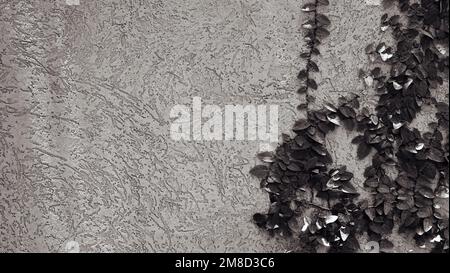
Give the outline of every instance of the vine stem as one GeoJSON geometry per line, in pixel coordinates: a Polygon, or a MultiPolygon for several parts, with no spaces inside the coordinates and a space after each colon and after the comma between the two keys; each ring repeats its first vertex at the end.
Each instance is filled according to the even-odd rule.
{"type": "Polygon", "coordinates": [[[315,208],[327,211],[331,211],[331,209],[329,208],[324,207],[310,202],[305,202],[304,204],[308,206],[315,207],[315,208]]]}
{"type": "Polygon", "coordinates": [[[306,100],[306,110],[308,113],[309,109],[309,102],[308,98],[309,88],[310,72],[310,64],[314,49],[316,45],[315,42],[317,30],[317,10],[319,5],[318,4],[318,0],[315,0],[314,5],[314,26],[311,44],[310,47],[309,55],[308,56],[308,60],[306,68],[306,76],[307,74],[306,81],[306,90],[305,94],[306,100]]]}

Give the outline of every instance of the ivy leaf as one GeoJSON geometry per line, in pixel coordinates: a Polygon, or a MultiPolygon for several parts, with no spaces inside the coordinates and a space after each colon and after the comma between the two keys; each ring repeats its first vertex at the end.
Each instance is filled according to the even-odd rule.
{"type": "Polygon", "coordinates": [[[250,170],[250,174],[258,178],[263,179],[267,177],[269,173],[269,170],[267,166],[262,165],[258,165],[256,166],[250,170]]]}
{"type": "Polygon", "coordinates": [[[299,119],[301,120],[296,121],[294,126],[293,127],[293,131],[301,131],[306,129],[310,127],[311,125],[311,124],[308,120],[304,119],[299,119]]]}
{"type": "Polygon", "coordinates": [[[308,74],[307,70],[304,69],[300,71],[297,77],[299,80],[303,80],[307,79],[308,75],[308,74]]]}
{"type": "Polygon", "coordinates": [[[317,3],[319,5],[324,6],[328,6],[329,4],[329,0],[318,0],[317,3]]]}
{"type": "Polygon", "coordinates": [[[302,27],[305,29],[315,29],[316,27],[316,22],[313,20],[307,20],[306,22],[302,24],[302,27]]]}
{"type": "Polygon", "coordinates": [[[298,105],[297,108],[298,111],[306,110],[308,107],[308,103],[302,103],[298,105]]]}
{"type": "Polygon", "coordinates": [[[314,40],[315,39],[315,35],[313,30],[309,30],[309,32],[308,30],[304,37],[304,40],[310,42],[314,40]]]}
{"type": "Polygon", "coordinates": [[[267,163],[271,163],[275,161],[275,157],[273,152],[262,152],[257,155],[258,159],[262,161],[263,162],[267,163]]]}
{"type": "Polygon", "coordinates": [[[309,69],[314,72],[319,72],[319,68],[317,64],[314,61],[310,60],[309,59],[308,65],[309,69]]]}
{"type": "Polygon", "coordinates": [[[319,50],[316,48],[312,48],[311,50],[311,54],[316,55],[320,55],[321,54],[319,50]]]}
{"type": "Polygon", "coordinates": [[[302,169],[295,163],[293,162],[287,166],[287,169],[294,172],[300,172],[302,169]]]}
{"type": "Polygon", "coordinates": [[[341,187],[341,191],[348,194],[356,194],[358,193],[355,187],[350,183],[344,183],[341,187]]]}
{"type": "Polygon", "coordinates": [[[310,57],[310,53],[306,52],[303,53],[302,54],[301,52],[300,57],[304,59],[308,59],[310,57]]]}
{"type": "Polygon", "coordinates": [[[328,18],[328,17],[322,14],[317,14],[316,17],[316,19],[320,26],[327,26],[331,24],[331,22],[328,18]]]}
{"type": "Polygon", "coordinates": [[[364,142],[361,142],[358,147],[357,152],[358,159],[362,160],[363,159],[369,155],[371,151],[372,147],[364,142]]]}
{"type": "Polygon", "coordinates": [[[339,112],[344,116],[347,118],[352,118],[353,120],[356,116],[356,114],[355,110],[347,106],[342,106],[340,107],[339,108],[339,112]]]}
{"type": "Polygon", "coordinates": [[[316,35],[321,38],[323,39],[329,36],[330,34],[330,32],[326,29],[322,27],[320,27],[316,29],[316,35]]]}
{"type": "Polygon", "coordinates": [[[313,79],[308,79],[307,84],[311,89],[316,90],[317,90],[318,86],[315,80],[313,79]]]}
{"type": "Polygon", "coordinates": [[[301,9],[302,11],[307,12],[312,12],[316,10],[316,8],[315,3],[308,3],[304,5],[303,6],[301,9]]]}
{"type": "Polygon", "coordinates": [[[305,94],[307,92],[308,88],[307,86],[303,86],[299,88],[297,92],[299,94],[305,94]]]}
{"type": "Polygon", "coordinates": [[[359,144],[363,142],[365,138],[364,137],[363,135],[359,135],[352,139],[351,143],[354,144],[359,144]]]}

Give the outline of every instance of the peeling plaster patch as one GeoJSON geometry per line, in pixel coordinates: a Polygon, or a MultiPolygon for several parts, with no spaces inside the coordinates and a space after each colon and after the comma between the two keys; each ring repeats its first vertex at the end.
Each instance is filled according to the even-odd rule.
{"type": "Polygon", "coordinates": [[[79,253],[80,251],[79,243],[75,241],[70,241],[66,243],[65,248],[65,252],[70,253],[79,253]]]}
{"type": "Polygon", "coordinates": [[[377,6],[381,5],[381,0],[365,0],[365,3],[368,5],[377,6]]]}
{"type": "Polygon", "coordinates": [[[271,152],[275,151],[278,145],[278,143],[270,143],[264,142],[259,144],[259,152],[271,152]]]}
{"type": "Polygon", "coordinates": [[[80,0],[65,0],[67,5],[80,5],[80,0]]]}

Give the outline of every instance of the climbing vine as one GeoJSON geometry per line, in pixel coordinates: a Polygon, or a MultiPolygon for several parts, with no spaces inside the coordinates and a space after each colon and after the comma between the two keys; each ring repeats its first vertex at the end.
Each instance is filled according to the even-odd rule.
{"type": "Polygon", "coordinates": [[[306,52],[301,53],[300,57],[306,60],[306,68],[301,70],[297,76],[299,80],[303,81],[303,85],[298,90],[298,94],[306,94],[306,103],[298,108],[308,108],[308,104],[314,97],[309,94],[308,90],[317,90],[318,86],[316,81],[311,76],[312,73],[319,72],[319,68],[317,64],[313,59],[314,56],[319,56],[320,54],[318,47],[321,43],[321,40],[329,36],[330,32],[326,29],[331,23],[327,16],[319,13],[319,8],[322,6],[329,6],[329,0],[316,0],[315,2],[306,4],[302,7],[302,11],[306,13],[312,13],[312,18],[302,24],[302,28],[306,30],[304,38],[306,42],[307,48],[306,52]]]}
{"type": "MultiPolygon", "coordinates": [[[[360,72],[367,86],[374,89],[380,98],[373,114],[366,108],[360,109],[358,97],[340,98],[338,106],[327,104],[322,110],[314,111],[308,110],[306,119],[298,120],[293,127],[294,137],[283,135],[283,141],[275,152],[267,152],[257,155],[264,164],[252,168],[251,173],[261,179],[261,186],[269,193],[270,207],[267,213],[256,213],[253,218],[257,225],[271,233],[289,237],[293,235],[300,238],[300,251],[318,251],[325,249],[331,252],[361,251],[358,238],[365,234],[384,251],[395,246],[387,238],[396,226],[404,236],[413,235],[419,247],[426,248],[430,245],[433,251],[448,251],[448,218],[439,200],[448,198],[449,176],[449,154],[448,133],[449,107],[445,102],[439,102],[432,94],[448,74],[449,61],[448,52],[448,0],[425,0],[411,4],[409,0],[384,1],[386,5],[398,4],[401,14],[389,17],[386,13],[381,19],[381,31],[391,29],[396,42],[396,46],[390,47],[384,43],[368,46],[366,52],[374,64],[380,64],[390,69],[385,75],[381,66],[374,67],[369,73],[360,72]],[[365,189],[371,196],[366,200],[360,200],[359,193],[353,185],[353,174],[345,167],[330,169],[331,157],[325,146],[325,137],[339,125],[349,130],[356,130],[361,133],[351,142],[358,146],[357,156],[360,160],[372,154],[372,165],[365,169],[365,189]],[[436,106],[436,121],[429,124],[430,132],[421,132],[410,125],[425,104],[436,106]],[[391,175],[392,169],[396,170],[395,175],[391,175]]],[[[325,15],[318,13],[320,5],[328,5],[328,1],[315,1],[304,6],[303,11],[315,14],[302,26],[307,29],[306,36],[309,51],[301,55],[307,60],[307,67],[299,73],[298,78],[305,82],[298,92],[307,94],[310,89],[317,90],[317,83],[310,78],[310,72],[320,70],[311,58],[320,54],[317,47],[320,43],[319,36],[324,37],[330,34],[323,28],[331,23],[325,15]]]]}

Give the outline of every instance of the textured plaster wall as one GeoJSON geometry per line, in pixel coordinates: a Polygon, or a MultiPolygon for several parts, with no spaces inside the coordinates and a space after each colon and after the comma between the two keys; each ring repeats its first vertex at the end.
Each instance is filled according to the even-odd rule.
{"type": "MultiPolygon", "coordinates": [[[[284,251],[292,249],[283,239],[270,238],[251,223],[252,213],[267,210],[268,198],[248,172],[257,162],[254,157],[260,147],[256,141],[175,142],[169,136],[171,106],[190,103],[194,96],[202,97],[204,104],[277,104],[280,108],[280,132],[288,132],[298,112],[294,109],[304,98],[298,97],[296,75],[304,63],[298,56],[304,47],[300,25],[306,18],[299,8],[307,1],[291,0],[148,0],[112,0],[80,1],[79,5],[69,5],[63,0],[0,0],[0,252],[22,251],[63,252],[75,243],[82,252],[157,252],[192,251],[261,252],[284,251]]],[[[317,62],[323,71],[316,76],[320,84],[314,108],[324,101],[336,102],[338,97],[352,91],[363,96],[363,104],[373,105],[374,98],[357,77],[357,68],[368,68],[368,61],[363,53],[366,44],[390,37],[378,31],[379,18],[383,12],[379,6],[368,5],[363,1],[336,0],[324,10],[332,21],[331,35],[320,49],[323,55],[317,62]]],[[[357,183],[361,183],[363,166],[355,161],[356,148],[341,139],[351,139],[351,134],[338,130],[338,137],[328,139],[338,164],[347,163],[357,174],[357,183]]]]}

